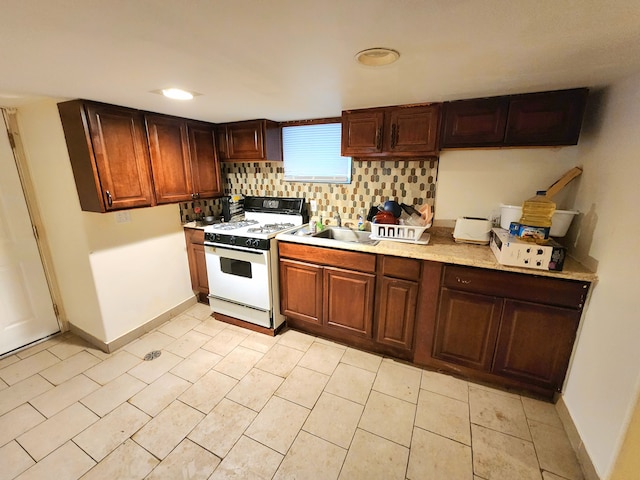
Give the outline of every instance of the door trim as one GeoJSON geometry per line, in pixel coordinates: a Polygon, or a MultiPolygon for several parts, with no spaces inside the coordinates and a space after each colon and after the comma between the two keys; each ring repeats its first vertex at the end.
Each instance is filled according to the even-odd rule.
{"type": "Polygon", "coordinates": [[[47,283],[57,321],[61,332],[69,331],[69,324],[66,318],[59,286],[55,276],[51,252],[47,241],[46,234],[36,199],[35,191],[19,129],[19,121],[16,109],[0,107],[6,130],[8,132],[12,150],[30,218],[47,283]]]}

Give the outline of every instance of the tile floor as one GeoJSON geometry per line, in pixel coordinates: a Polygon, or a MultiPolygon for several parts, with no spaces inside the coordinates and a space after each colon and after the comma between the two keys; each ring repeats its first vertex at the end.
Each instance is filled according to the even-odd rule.
{"type": "Polygon", "coordinates": [[[67,333],[0,360],[0,480],[13,479],[55,479],[305,479],[582,480],[582,473],[553,405],[423,370],[291,330],[274,338],[215,321],[205,305],[198,305],[109,356],[67,333]],[[161,357],[143,362],[145,353],[161,349],[161,357]]]}

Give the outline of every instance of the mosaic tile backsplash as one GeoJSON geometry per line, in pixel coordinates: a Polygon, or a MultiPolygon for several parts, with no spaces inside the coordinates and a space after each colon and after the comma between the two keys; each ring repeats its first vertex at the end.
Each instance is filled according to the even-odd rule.
{"type": "MultiPolygon", "coordinates": [[[[376,160],[374,161],[353,158],[351,184],[333,184],[290,182],[284,180],[284,165],[279,162],[222,162],[222,172],[225,195],[298,197],[303,196],[308,200],[313,199],[317,201],[318,213],[329,219],[337,207],[344,222],[354,222],[361,210],[368,211],[370,206],[380,204],[390,199],[411,205],[419,206],[428,203],[433,207],[435,198],[438,163],[438,158],[376,160]]],[[[213,215],[217,217],[221,215],[221,204],[218,199],[184,202],[180,204],[181,219],[185,223],[196,219],[195,207],[200,207],[203,211],[202,215],[213,215]]]]}

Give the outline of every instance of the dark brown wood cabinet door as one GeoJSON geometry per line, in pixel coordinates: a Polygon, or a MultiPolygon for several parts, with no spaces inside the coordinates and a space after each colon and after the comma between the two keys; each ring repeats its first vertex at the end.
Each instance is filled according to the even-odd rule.
{"type": "Polygon", "coordinates": [[[323,270],[321,266],[284,259],[280,259],[280,282],[281,310],[285,316],[318,325],[322,324],[323,270]]]}
{"type": "Polygon", "coordinates": [[[191,166],[193,193],[199,198],[210,198],[222,195],[222,187],[220,169],[220,165],[217,156],[215,136],[216,137],[215,127],[212,125],[193,122],[188,122],[187,127],[191,166]]]}
{"type": "Polygon", "coordinates": [[[380,298],[379,309],[377,317],[376,340],[381,343],[408,350],[412,350],[418,287],[417,282],[402,280],[383,276],[379,292],[380,298]]]}
{"type": "Polygon", "coordinates": [[[354,156],[370,154],[381,153],[383,148],[383,134],[384,110],[377,110],[361,112],[343,112],[342,119],[342,156],[354,156]]]}
{"type": "Polygon", "coordinates": [[[200,293],[206,295],[209,293],[208,278],[206,266],[205,251],[203,244],[193,244],[193,249],[195,257],[196,275],[195,277],[196,281],[196,290],[200,293]]]}
{"type": "Polygon", "coordinates": [[[373,320],[375,275],[366,273],[357,272],[331,267],[324,267],[324,325],[329,329],[347,334],[369,338],[373,338],[373,320]]]}
{"type": "Polygon", "coordinates": [[[189,266],[192,289],[198,296],[200,302],[208,303],[207,296],[209,292],[208,278],[206,266],[204,243],[204,231],[200,229],[185,228],[185,233],[189,266]]]}
{"type": "Polygon", "coordinates": [[[445,148],[450,147],[476,147],[501,145],[504,139],[509,103],[508,97],[496,97],[481,99],[465,100],[446,103],[443,108],[443,120],[441,146],[445,148]]]}
{"type": "Polygon", "coordinates": [[[540,93],[511,97],[505,139],[505,145],[531,146],[540,145],[577,145],[588,92],[587,88],[561,91],[540,93]]]}
{"type": "Polygon", "coordinates": [[[218,157],[220,161],[224,161],[228,160],[227,151],[227,127],[223,125],[223,126],[216,126],[217,149],[218,157]]]}
{"type": "Polygon", "coordinates": [[[226,149],[226,155],[228,160],[265,160],[264,139],[264,121],[254,121],[240,122],[227,124],[226,133],[226,138],[227,142],[226,149]]]}
{"type": "Polygon", "coordinates": [[[144,131],[144,120],[139,112],[125,108],[100,104],[87,104],[86,109],[89,123],[90,135],[104,203],[105,211],[154,205],[154,201],[148,153],[144,131]]]}
{"type": "Polygon", "coordinates": [[[193,191],[191,176],[191,169],[186,125],[184,121],[170,117],[158,115],[145,115],[156,198],[158,203],[172,203],[191,199],[193,191]]]}
{"type": "Polygon", "coordinates": [[[488,371],[491,367],[495,348],[502,307],[503,300],[500,298],[442,288],[438,314],[436,324],[433,356],[439,359],[476,369],[488,371]]]}
{"type": "Polygon", "coordinates": [[[385,120],[383,150],[387,152],[398,153],[432,154],[437,152],[438,132],[440,112],[440,103],[428,106],[390,109],[385,120]]]}
{"type": "Polygon", "coordinates": [[[498,338],[495,358],[492,371],[498,374],[546,387],[559,391],[563,382],[572,350],[581,311],[518,301],[506,300],[498,338]]]}

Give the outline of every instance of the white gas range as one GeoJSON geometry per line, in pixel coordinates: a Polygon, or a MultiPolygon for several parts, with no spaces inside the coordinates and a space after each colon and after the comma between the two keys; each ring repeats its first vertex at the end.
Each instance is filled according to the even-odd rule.
{"type": "Polygon", "coordinates": [[[284,321],[284,316],[280,313],[277,243],[274,238],[278,233],[293,229],[306,223],[305,198],[255,197],[244,197],[244,220],[233,222],[217,224],[205,227],[205,255],[209,284],[209,300],[212,311],[220,316],[243,321],[269,329],[277,329],[284,321]]]}

